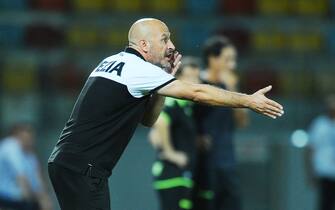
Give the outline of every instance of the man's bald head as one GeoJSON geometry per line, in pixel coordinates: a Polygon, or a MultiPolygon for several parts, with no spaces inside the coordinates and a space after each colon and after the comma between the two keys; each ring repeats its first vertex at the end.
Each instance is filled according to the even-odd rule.
{"type": "Polygon", "coordinates": [[[166,33],[170,36],[168,28],[165,23],[157,19],[151,18],[144,18],[136,21],[131,27],[128,33],[128,36],[129,46],[137,46],[141,40],[144,40],[149,41],[155,36],[159,36],[160,33],[166,33]]]}
{"type": "Polygon", "coordinates": [[[175,47],[170,39],[170,33],[168,28],[166,24],[158,19],[150,18],[145,18],[136,21],[131,27],[128,34],[129,46],[130,47],[136,50],[143,56],[145,60],[156,65],[166,68],[170,68],[173,61],[175,47]]]}

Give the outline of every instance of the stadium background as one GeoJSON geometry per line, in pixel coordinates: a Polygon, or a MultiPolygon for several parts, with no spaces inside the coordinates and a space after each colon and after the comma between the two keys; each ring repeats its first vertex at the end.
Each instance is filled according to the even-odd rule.
{"type": "MultiPolygon", "coordinates": [[[[142,17],[156,17],[166,22],[172,32],[172,39],[182,54],[201,56],[201,47],[204,40],[211,34],[223,34],[231,38],[239,49],[239,62],[238,71],[241,77],[241,90],[248,93],[271,83],[274,88],[270,95],[285,105],[286,114],[280,119],[276,121],[251,113],[251,126],[237,132],[236,141],[245,210],[312,210],[316,201],[315,189],[306,184],[303,155],[306,136],[299,129],[306,129],[313,118],[323,110],[323,97],[335,91],[334,78],[335,58],[335,0],[161,0],[11,0],[0,0],[0,124],[2,137],[11,123],[18,121],[31,121],[37,129],[37,151],[46,174],[46,161],[69,114],[81,87],[89,73],[101,59],[123,49],[127,43],[127,32],[132,22],[142,17]]],[[[148,129],[140,127],[118,165],[110,182],[113,209],[124,210],[157,210],[156,198],[151,186],[151,164],[154,158],[154,153],[147,141],[146,134],[148,129]]]]}

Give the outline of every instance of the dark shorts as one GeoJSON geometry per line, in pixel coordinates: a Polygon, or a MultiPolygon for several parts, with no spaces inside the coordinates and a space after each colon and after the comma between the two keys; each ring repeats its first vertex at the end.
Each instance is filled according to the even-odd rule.
{"type": "Polygon", "coordinates": [[[194,206],[193,210],[210,210],[214,209],[214,191],[212,187],[212,182],[211,177],[212,174],[210,168],[208,164],[208,154],[206,153],[202,153],[198,155],[194,170],[193,172],[194,176],[194,188],[192,192],[192,197],[194,206]]]}
{"type": "Polygon", "coordinates": [[[191,195],[193,184],[191,171],[186,169],[182,169],[171,163],[167,161],[159,161],[161,160],[155,162],[153,166],[154,183],[154,189],[157,191],[160,203],[161,210],[184,210],[191,209],[193,205],[191,199],[191,195]]]}
{"type": "Polygon", "coordinates": [[[208,153],[203,153],[198,156],[194,173],[194,179],[195,185],[193,193],[194,204],[195,208],[193,210],[234,210],[238,210],[242,209],[241,206],[240,190],[239,179],[237,174],[234,168],[228,168],[226,169],[214,167],[210,165],[210,161],[208,153]]]}
{"type": "Polygon", "coordinates": [[[85,174],[81,174],[66,168],[62,166],[55,163],[49,163],[48,168],[49,176],[58,200],[61,210],[110,210],[110,197],[108,183],[108,178],[98,177],[92,175],[89,170],[85,174]]]}
{"type": "Polygon", "coordinates": [[[214,169],[213,180],[214,199],[215,207],[216,210],[240,210],[242,209],[239,180],[238,176],[235,170],[233,169],[227,169],[229,170],[221,169],[214,169]]]}

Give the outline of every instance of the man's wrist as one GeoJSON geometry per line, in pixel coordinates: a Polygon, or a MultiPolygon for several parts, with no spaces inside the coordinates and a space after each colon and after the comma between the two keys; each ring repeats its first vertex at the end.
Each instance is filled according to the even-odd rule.
{"type": "Polygon", "coordinates": [[[241,108],[249,108],[251,107],[252,99],[251,95],[246,94],[242,94],[241,99],[241,108]]]}

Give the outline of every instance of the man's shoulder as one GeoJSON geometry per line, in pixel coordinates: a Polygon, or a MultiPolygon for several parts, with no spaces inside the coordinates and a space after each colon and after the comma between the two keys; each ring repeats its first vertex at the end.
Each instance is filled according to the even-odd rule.
{"type": "Polygon", "coordinates": [[[6,138],[2,139],[0,145],[3,147],[20,147],[19,143],[17,139],[13,137],[4,137],[6,138]]]}
{"type": "Polygon", "coordinates": [[[325,115],[321,115],[319,116],[314,119],[312,124],[315,125],[324,125],[329,123],[330,121],[329,117],[325,115]]]}
{"type": "Polygon", "coordinates": [[[6,155],[7,154],[12,154],[16,155],[22,153],[22,149],[20,144],[16,138],[12,137],[7,137],[3,139],[2,138],[0,145],[0,149],[2,153],[6,155]]]}
{"type": "Polygon", "coordinates": [[[332,129],[332,124],[329,118],[330,117],[328,117],[324,115],[321,115],[317,117],[312,121],[310,128],[310,132],[313,134],[317,134],[321,132],[321,133],[326,131],[330,129],[332,129]]]}
{"type": "Polygon", "coordinates": [[[140,68],[152,70],[163,70],[160,67],[144,60],[139,57],[138,56],[131,53],[125,52],[123,51],[116,54],[104,58],[102,62],[109,62],[118,61],[123,62],[127,65],[124,66],[127,68],[140,68]]]}

